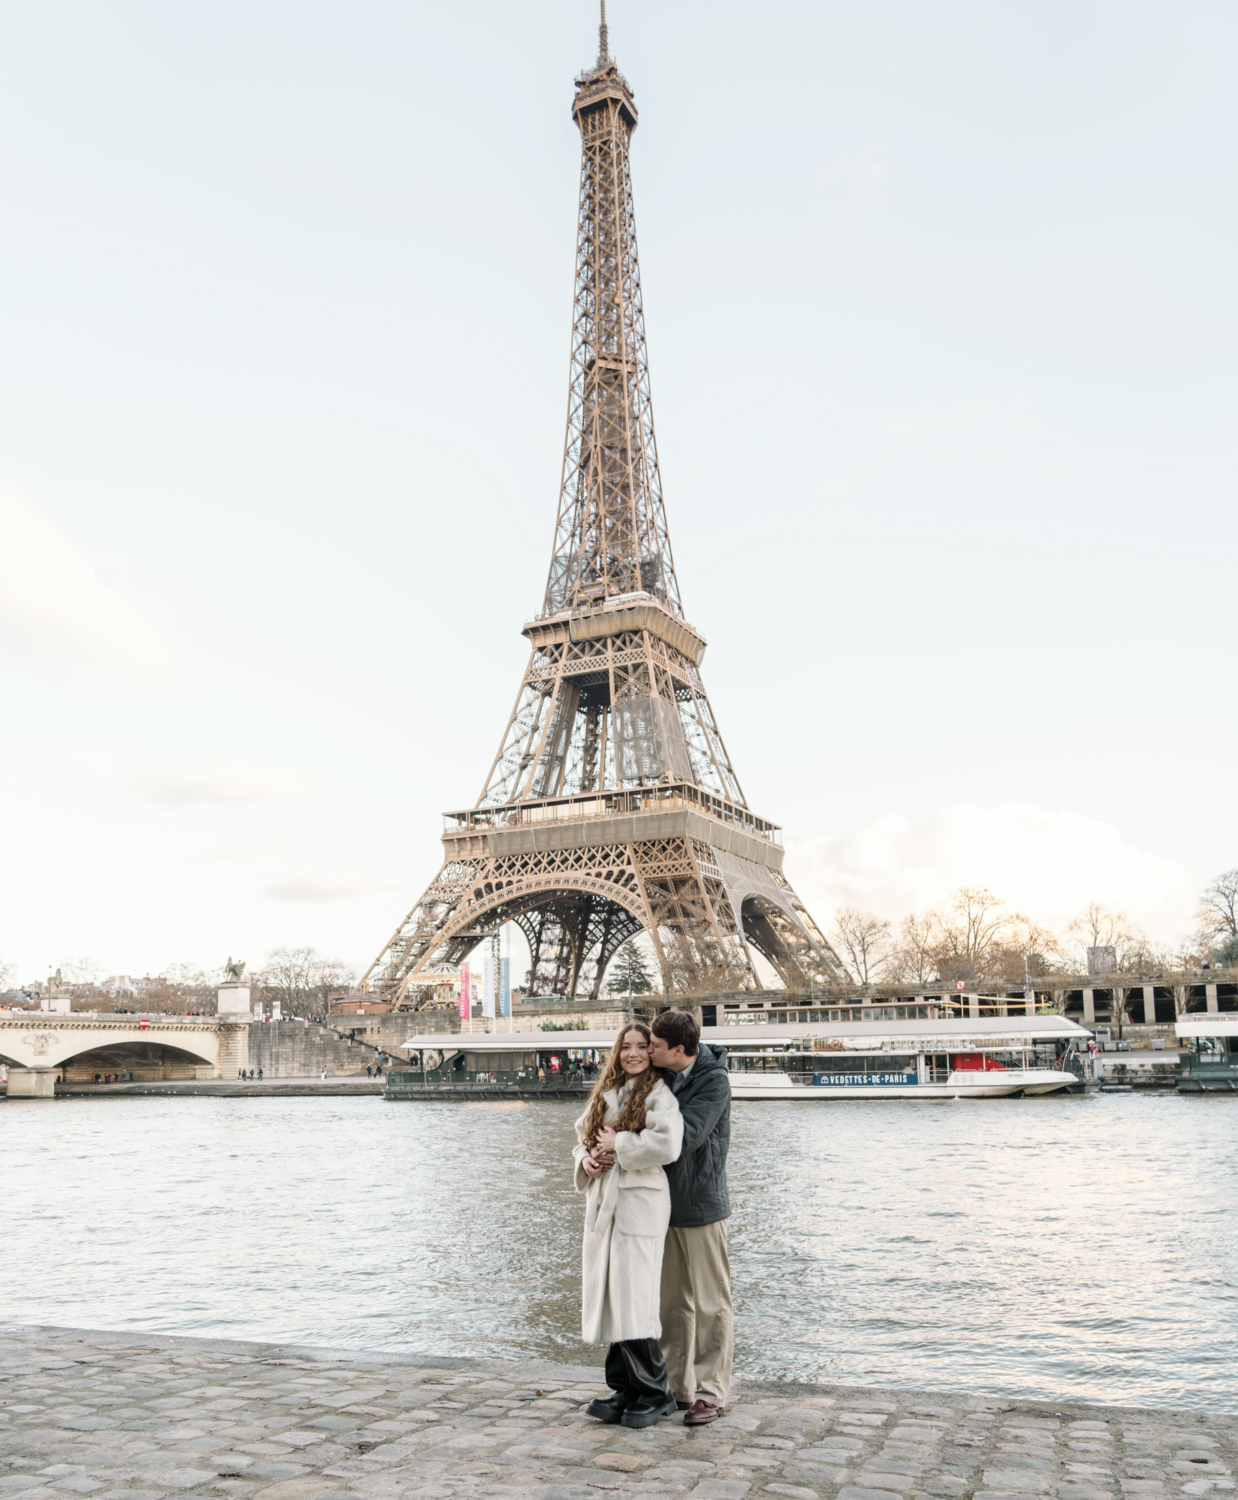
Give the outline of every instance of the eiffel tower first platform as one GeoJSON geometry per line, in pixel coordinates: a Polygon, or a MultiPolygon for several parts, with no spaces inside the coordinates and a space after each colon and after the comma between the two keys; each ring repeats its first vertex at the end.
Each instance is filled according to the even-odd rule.
{"type": "Polygon", "coordinates": [[[515,921],[531,945],[533,993],[596,999],[607,965],[623,942],[644,931],[653,941],[667,991],[761,987],[751,952],[759,950],[790,989],[841,977],[837,959],[783,873],[779,828],[750,811],[717,725],[698,669],[707,644],[682,609],[662,498],[648,371],[629,156],[637,115],[631,89],[608,54],[604,0],[598,62],[576,80],[572,112],[581,135],[582,157],[569,404],[562,480],[548,580],[540,613],[522,628],[532,650],[517,700],[479,800],[471,809],[445,815],[444,865],[364,977],[373,993],[400,1006],[420,1004],[422,983],[462,960],[505,921],[515,921]]]}

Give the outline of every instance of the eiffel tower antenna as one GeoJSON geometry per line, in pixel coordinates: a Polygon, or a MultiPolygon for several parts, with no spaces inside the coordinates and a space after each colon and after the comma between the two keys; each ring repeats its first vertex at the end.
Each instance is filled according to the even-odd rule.
{"type": "Polygon", "coordinates": [[[364,976],[373,991],[399,1006],[424,1004],[434,985],[504,923],[514,920],[530,943],[533,993],[597,999],[607,965],[624,942],[642,932],[651,939],[668,993],[760,987],[752,950],[762,953],[789,988],[808,990],[825,978],[842,978],[842,966],[783,874],[780,829],[750,811],[720,733],[699,671],[706,639],[684,614],[669,540],[653,419],[629,152],[638,117],[633,92],[611,58],[602,0],[598,62],[576,79],[572,109],[582,148],[568,418],[551,560],[540,613],[522,627],[532,651],[505,732],[475,805],[445,815],[443,867],[364,976]]]}

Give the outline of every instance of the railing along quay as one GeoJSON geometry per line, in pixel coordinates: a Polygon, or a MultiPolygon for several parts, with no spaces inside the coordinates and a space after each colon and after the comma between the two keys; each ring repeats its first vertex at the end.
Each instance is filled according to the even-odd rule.
{"type": "Polygon", "coordinates": [[[418,1078],[410,1078],[407,1072],[389,1073],[383,1097],[390,1100],[446,1100],[543,1099],[581,1099],[591,1093],[592,1081],[521,1082],[457,1083],[422,1081],[418,1078]]]}

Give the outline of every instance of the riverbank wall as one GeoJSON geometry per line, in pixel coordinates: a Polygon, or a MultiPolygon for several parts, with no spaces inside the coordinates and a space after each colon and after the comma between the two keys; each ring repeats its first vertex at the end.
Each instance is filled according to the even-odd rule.
{"type": "Polygon", "coordinates": [[[145,1096],[237,1098],[266,1097],[315,1097],[381,1095],[384,1091],[384,1079],[368,1078],[363,1075],[356,1077],[295,1077],[278,1080],[189,1080],[57,1085],[54,1097],[58,1099],[89,1097],[145,1096]]]}
{"type": "Polygon", "coordinates": [[[248,1069],[263,1071],[264,1079],[303,1078],[320,1075],[324,1067],[332,1077],[364,1077],[366,1066],[374,1068],[382,1058],[403,1059],[402,1046],[411,1036],[432,1033],[443,1028],[443,1013],[394,1014],[376,1016],[332,1018],[328,1023],[316,1023],[297,1018],[271,1022],[252,1022],[248,1036],[248,1069]]]}

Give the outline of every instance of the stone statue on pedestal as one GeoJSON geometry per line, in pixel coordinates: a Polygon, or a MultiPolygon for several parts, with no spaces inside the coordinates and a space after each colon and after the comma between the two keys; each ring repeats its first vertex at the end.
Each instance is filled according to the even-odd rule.
{"type": "Polygon", "coordinates": [[[217,991],[217,1009],[219,1016],[228,1015],[240,1018],[250,1019],[251,990],[248,984],[244,984],[241,977],[245,968],[245,961],[234,961],[229,957],[225,966],[225,979],[217,991]]]}

